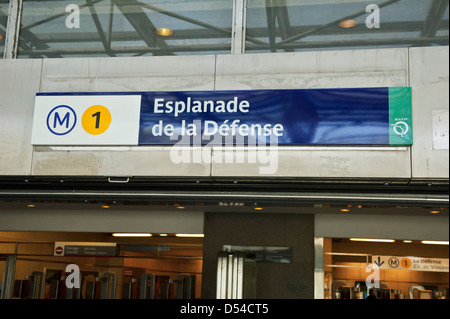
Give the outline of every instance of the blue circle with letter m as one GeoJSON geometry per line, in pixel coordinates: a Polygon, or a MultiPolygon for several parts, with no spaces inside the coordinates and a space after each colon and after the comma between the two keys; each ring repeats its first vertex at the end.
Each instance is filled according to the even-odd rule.
{"type": "Polygon", "coordinates": [[[69,133],[73,130],[75,126],[77,121],[77,117],[75,111],[70,107],[66,105],[61,105],[52,109],[49,114],[47,118],[47,126],[50,131],[54,134],[60,136],[65,135],[69,133]]]}

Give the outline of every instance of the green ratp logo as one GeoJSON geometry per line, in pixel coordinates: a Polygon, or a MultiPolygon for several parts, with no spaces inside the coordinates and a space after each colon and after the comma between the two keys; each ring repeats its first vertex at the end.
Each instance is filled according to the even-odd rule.
{"type": "Polygon", "coordinates": [[[409,131],[409,126],[406,122],[402,121],[399,121],[394,124],[392,124],[393,129],[396,134],[401,136],[403,138],[409,131]]]}

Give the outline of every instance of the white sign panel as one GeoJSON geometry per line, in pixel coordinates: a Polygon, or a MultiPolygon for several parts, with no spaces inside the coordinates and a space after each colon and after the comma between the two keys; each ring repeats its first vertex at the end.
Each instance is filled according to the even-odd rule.
{"type": "Polygon", "coordinates": [[[372,263],[377,266],[381,269],[396,270],[425,271],[430,272],[449,272],[449,259],[435,258],[408,257],[389,256],[372,256],[372,263]]]}
{"type": "Polygon", "coordinates": [[[138,145],[141,99],[141,95],[87,95],[83,96],[71,95],[44,95],[36,96],[34,117],[32,133],[32,145],[138,145]]]}
{"type": "Polygon", "coordinates": [[[445,110],[437,110],[433,111],[433,150],[449,150],[449,109],[445,110]]]}

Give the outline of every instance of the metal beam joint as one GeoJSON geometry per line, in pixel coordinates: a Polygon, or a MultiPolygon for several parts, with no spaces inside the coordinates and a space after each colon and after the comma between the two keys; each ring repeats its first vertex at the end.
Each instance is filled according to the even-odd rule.
{"type": "Polygon", "coordinates": [[[17,57],[18,44],[19,40],[19,35],[21,20],[21,16],[23,0],[10,0],[9,10],[6,35],[5,44],[4,59],[16,59],[17,57]]]}

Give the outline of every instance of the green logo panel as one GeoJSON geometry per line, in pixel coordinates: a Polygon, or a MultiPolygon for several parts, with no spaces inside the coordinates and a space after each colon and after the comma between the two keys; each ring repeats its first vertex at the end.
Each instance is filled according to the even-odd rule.
{"type": "Polygon", "coordinates": [[[389,103],[390,135],[390,145],[413,145],[413,133],[412,110],[412,92],[411,87],[393,87],[389,89],[389,103]]]}

